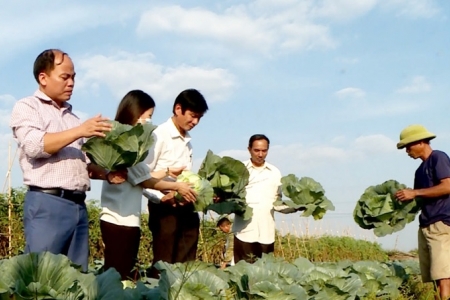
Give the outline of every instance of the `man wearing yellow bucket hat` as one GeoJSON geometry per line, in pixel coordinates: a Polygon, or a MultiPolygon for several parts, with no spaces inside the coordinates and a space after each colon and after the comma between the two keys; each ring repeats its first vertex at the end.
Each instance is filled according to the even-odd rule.
{"type": "Polygon", "coordinates": [[[415,173],[414,188],[397,191],[396,196],[399,201],[406,201],[421,197],[421,213],[419,217],[418,246],[419,258],[423,283],[436,281],[441,299],[448,299],[450,295],[450,160],[447,154],[441,151],[433,150],[430,145],[430,140],[437,136],[430,132],[422,125],[409,125],[400,134],[400,141],[397,145],[398,149],[406,148],[407,154],[414,159],[419,158],[423,161],[415,173]]]}

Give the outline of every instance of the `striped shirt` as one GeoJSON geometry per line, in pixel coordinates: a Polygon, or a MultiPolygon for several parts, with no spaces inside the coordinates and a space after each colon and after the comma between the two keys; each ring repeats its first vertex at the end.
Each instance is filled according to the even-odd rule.
{"type": "Polygon", "coordinates": [[[78,126],[82,123],[77,116],[72,112],[72,107],[69,103],[65,102],[62,108],[59,108],[55,102],[42,92],[38,90],[32,96],[21,99],[14,106],[11,117],[10,126],[13,132],[13,136],[18,145],[19,155],[19,163],[22,170],[25,185],[32,185],[44,188],[59,188],[71,190],[86,191],[90,189],[90,182],[87,169],[87,158],[81,150],[84,139],[79,139],[73,142],[54,154],[49,154],[44,151],[44,135],[47,133],[55,133],[64,131],[78,126]]]}

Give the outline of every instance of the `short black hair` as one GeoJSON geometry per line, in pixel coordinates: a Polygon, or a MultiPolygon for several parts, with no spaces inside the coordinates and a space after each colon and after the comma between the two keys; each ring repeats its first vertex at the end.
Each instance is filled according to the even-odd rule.
{"type": "Polygon", "coordinates": [[[184,114],[187,109],[195,113],[204,114],[208,110],[208,106],[204,97],[198,90],[194,89],[188,89],[181,92],[176,98],[173,107],[173,112],[175,115],[175,107],[177,104],[181,106],[182,113],[184,114]]]}
{"type": "Polygon", "coordinates": [[[125,95],[119,104],[115,118],[115,122],[116,121],[123,124],[135,125],[141,115],[147,110],[155,107],[155,103],[152,97],[146,93],[141,90],[132,90],[125,95]]]}
{"type": "Polygon", "coordinates": [[[249,140],[249,148],[252,148],[254,142],[258,140],[266,140],[268,145],[270,145],[270,141],[268,137],[266,135],[262,134],[255,134],[251,136],[249,140]]]}
{"type": "Polygon", "coordinates": [[[231,224],[231,221],[227,218],[229,217],[222,217],[222,218],[218,220],[217,225],[217,227],[219,227],[226,224],[231,224]]]}
{"type": "Polygon", "coordinates": [[[40,53],[35,60],[33,68],[33,73],[34,77],[38,84],[40,83],[39,80],[39,74],[43,72],[47,73],[48,74],[54,69],[55,65],[55,53],[60,53],[62,54],[62,58],[61,62],[58,62],[57,65],[61,64],[64,60],[64,57],[69,55],[68,54],[58,49],[48,49],[40,53]]]}

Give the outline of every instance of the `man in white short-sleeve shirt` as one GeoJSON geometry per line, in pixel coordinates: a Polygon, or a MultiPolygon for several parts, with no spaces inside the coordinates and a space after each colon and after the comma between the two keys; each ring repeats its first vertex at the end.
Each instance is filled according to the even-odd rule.
{"type": "MultiPolygon", "coordinates": [[[[153,190],[145,190],[144,194],[149,200],[149,227],[152,233],[153,241],[152,245],[153,255],[153,264],[160,260],[170,263],[192,261],[196,259],[196,255],[200,222],[198,213],[193,211],[193,204],[175,201],[174,192],[166,194],[153,190]]],[[[185,167],[186,171],[192,168],[192,151],[190,131],[197,125],[208,108],[206,101],[200,92],[194,89],[189,89],[180,93],[175,100],[173,108],[173,116],[154,131],[156,139],[154,147],[150,151],[146,161],[152,171],[166,170],[168,176],[168,168],[179,167],[185,167]]],[[[149,276],[158,279],[159,271],[152,267],[149,276]]],[[[166,179],[171,180],[167,175],[166,179]]]]}
{"type": "Polygon", "coordinates": [[[244,162],[250,173],[249,183],[246,188],[246,200],[248,205],[253,208],[253,215],[251,219],[246,221],[240,216],[236,214],[232,232],[235,232],[234,243],[234,259],[235,263],[241,260],[252,262],[257,258],[261,258],[263,253],[270,253],[274,251],[275,231],[274,208],[273,204],[277,199],[280,194],[281,178],[281,173],[276,167],[266,162],[270,141],[265,135],[257,134],[250,137],[248,149],[251,157],[250,160],[244,162]]]}

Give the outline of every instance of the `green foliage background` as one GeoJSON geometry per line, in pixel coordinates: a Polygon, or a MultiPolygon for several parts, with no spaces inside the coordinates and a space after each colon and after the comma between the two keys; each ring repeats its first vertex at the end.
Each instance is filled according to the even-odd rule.
{"type": "MultiPolygon", "coordinates": [[[[9,214],[8,194],[0,194],[0,258],[5,258],[11,256],[15,256],[23,253],[25,242],[23,231],[23,203],[26,190],[23,188],[12,189],[11,198],[11,218],[9,214]],[[11,243],[9,243],[9,226],[11,226],[11,243]]],[[[222,251],[226,238],[224,234],[216,229],[214,221],[202,221],[201,232],[199,243],[198,259],[207,262],[219,263],[222,251]]],[[[100,209],[98,200],[89,200],[87,204],[89,215],[89,227],[90,263],[103,258],[104,247],[102,241],[99,220],[100,209]]],[[[148,215],[144,214],[142,217],[142,228],[141,241],[139,253],[139,260],[141,265],[150,265],[153,257],[151,252],[152,240],[151,233],[148,228],[148,215]]]]}
{"type": "MultiPolygon", "coordinates": [[[[377,243],[355,239],[347,236],[340,236],[299,237],[292,235],[281,236],[277,232],[275,246],[275,255],[291,262],[300,257],[306,258],[312,262],[337,262],[346,260],[355,261],[368,260],[385,262],[389,260],[388,253],[381,248],[377,243]]],[[[0,259],[22,254],[25,243],[23,233],[23,204],[25,189],[17,188],[11,191],[11,216],[9,216],[8,194],[0,194],[0,259]],[[11,239],[9,239],[9,228],[11,228],[11,239]]],[[[221,253],[225,243],[226,237],[222,232],[218,231],[213,221],[203,220],[201,224],[200,236],[198,248],[198,260],[210,263],[220,263],[221,253]]],[[[97,201],[88,201],[90,236],[90,261],[92,265],[99,265],[99,261],[103,258],[103,246],[99,223],[99,217],[100,209],[97,201]]],[[[433,287],[428,284],[422,284],[419,277],[413,277],[402,289],[402,296],[397,299],[431,299],[433,292],[433,287]]],[[[150,265],[152,258],[151,246],[152,240],[151,234],[147,226],[148,216],[144,215],[142,219],[142,234],[139,255],[139,266],[144,269],[150,265]]]]}
{"type": "MultiPolygon", "coordinates": [[[[361,240],[356,240],[350,237],[340,237],[328,236],[301,238],[291,235],[281,236],[277,233],[275,245],[275,256],[291,261],[299,257],[304,257],[312,261],[337,261],[345,259],[354,261],[367,259],[381,261],[387,261],[387,256],[379,244],[361,240]]],[[[12,189],[11,200],[11,218],[8,217],[8,194],[0,194],[0,258],[14,256],[23,253],[25,242],[23,234],[23,201],[26,190],[22,188],[12,189]],[[11,224],[11,244],[9,244],[9,228],[11,224]]],[[[225,244],[226,235],[217,229],[214,221],[203,219],[201,223],[201,227],[197,255],[199,261],[214,263],[220,263],[222,250],[225,244]]],[[[99,221],[100,208],[98,201],[90,200],[88,203],[90,235],[89,239],[90,247],[90,263],[103,258],[104,247],[102,242],[99,221]]],[[[141,266],[150,266],[152,259],[152,237],[148,227],[148,215],[144,214],[142,218],[142,231],[139,255],[139,262],[141,266]]]]}

